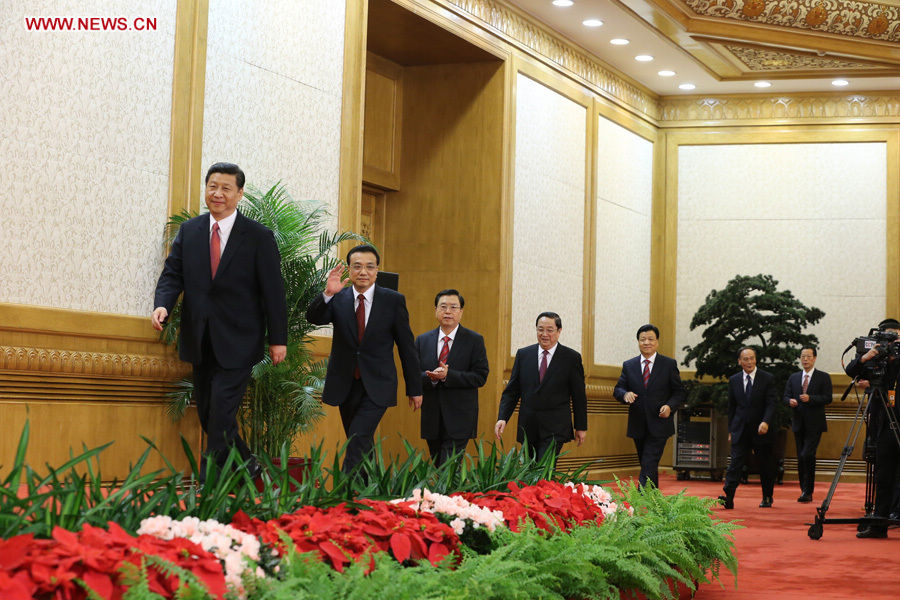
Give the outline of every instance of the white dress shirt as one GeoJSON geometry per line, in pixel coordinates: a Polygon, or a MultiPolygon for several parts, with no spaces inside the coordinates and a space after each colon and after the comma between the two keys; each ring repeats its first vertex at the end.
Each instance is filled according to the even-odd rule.
{"type": "MultiPolygon", "coordinates": [[[[547,359],[547,365],[548,369],[554,354],[558,346],[558,343],[546,351],[548,352],[547,359]]],[[[539,370],[543,359],[544,353],[543,355],[544,350],[539,344],[538,349],[538,368],[539,370]]]]}
{"type": "Polygon", "coordinates": [[[232,214],[218,221],[210,214],[209,225],[209,236],[211,241],[213,225],[217,222],[219,226],[220,252],[220,258],[224,251],[227,243],[236,220],[237,213],[236,209],[232,214]]]}

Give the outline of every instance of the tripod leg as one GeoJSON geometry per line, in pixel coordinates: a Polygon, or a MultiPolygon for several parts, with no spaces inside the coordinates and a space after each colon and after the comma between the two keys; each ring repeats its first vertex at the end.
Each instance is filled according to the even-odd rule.
{"type": "MultiPolygon", "coordinates": [[[[809,527],[808,536],[812,539],[816,540],[822,537],[826,514],[835,491],[846,462],[853,451],[863,424],[861,417],[865,412],[863,403],[859,401],[853,424],[848,433],[847,439],[844,447],[833,479],[828,492],[821,505],[817,508],[815,522],[809,527]]],[[[870,396],[866,395],[865,409],[867,410],[870,396]]]]}

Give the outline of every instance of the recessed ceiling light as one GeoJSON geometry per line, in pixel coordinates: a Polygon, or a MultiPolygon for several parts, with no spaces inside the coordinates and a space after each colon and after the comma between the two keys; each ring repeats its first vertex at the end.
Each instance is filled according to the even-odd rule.
{"type": "Polygon", "coordinates": [[[641,54],[634,57],[635,60],[641,62],[649,62],[653,60],[653,58],[651,55],[641,54]]]}
{"type": "Polygon", "coordinates": [[[590,18],[592,19],[587,19],[582,22],[584,26],[591,27],[598,27],[603,25],[603,21],[595,18],[590,18]]]}
{"type": "Polygon", "coordinates": [[[558,7],[569,7],[573,5],[574,4],[573,0],[553,0],[552,4],[558,7]]]}
{"type": "Polygon", "coordinates": [[[842,79],[836,79],[831,82],[832,85],[836,87],[843,87],[849,85],[849,81],[842,79]]]}
{"type": "Polygon", "coordinates": [[[614,45],[618,45],[622,46],[630,44],[629,40],[622,38],[615,38],[610,40],[610,44],[614,45]]]}
{"type": "Polygon", "coordinates": [[[662,77],[671,77],[676,75],[676,72],[675,72],[671,70],[660,70],[662,71],[658,71],[658,75],[662,77]]]}
{"type": "Polygon", "coordinates": [[[683,90],[691,90],[695,89],[695,85],[691,83],[683,83],[679,85],[679,88],[683,90]]]}
{"type": "Polygon", "coordinates": [[[754,86],[758,88],[766,88],[771,87],[771,83],[767,81],[758,81],[754,83],[754,86]]]}

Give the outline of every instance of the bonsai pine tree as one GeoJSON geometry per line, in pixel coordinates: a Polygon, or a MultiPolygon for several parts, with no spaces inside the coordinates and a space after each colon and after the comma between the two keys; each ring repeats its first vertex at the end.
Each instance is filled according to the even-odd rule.
{"type": "MultiPolygon", "coordinates": [[[[778,282],[772,275],[759,274],[752,276],[738,275],[728,282],[724,289],[711,291],[690,322],[691,331],[703,326],[702,342],[684,347],[686,354],[683,363],[687,368],[695,362],[697,378],[708,376],[723,380],[738,371],[737,352],[743,346],[753,347],[757,352],[759,367],[774,374],[777,389],[782,389],[788,377],[797,367],[796,361],[802,347],[807,345],[818,346],[817,336],[803,331],[824,318],[824,312],[816,307],[807,307],[788,290],[777,290],[778,282]]],[[[699,385],[695,382],[689,387],[688,404],[710,401],[721,410],[726,407],[727,383],[721,382],[717,385],[699,385]]],[[[785,406],[776,422],[779,426],[786,423],[787,410],[785,406]]]]}

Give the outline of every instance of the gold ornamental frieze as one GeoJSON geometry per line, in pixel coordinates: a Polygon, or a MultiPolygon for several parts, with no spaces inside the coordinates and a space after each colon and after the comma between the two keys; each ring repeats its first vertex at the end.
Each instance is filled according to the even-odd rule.
{"type": "Polygon", "coordinates": [[[882,66],[855,61],[826,57],[820,57],[810,53],[790,52],[782,50],[767,49],[725,44],[724,47],[743,63],[750,71],[759,72],[797,70],[811,71],[816,70],[826,70],[831,71],[845,69],[862,70],[872,70],[885,69],[882,66]]]}
{"type": "Polygon", "coordinates": [[[860,118],[875,121],[893,121],[900,118],[900,93],[885,92],[881,93],[802,96],[774,96],[666,97],[662,103],[661,121],[669,125],[685,122],[789,120],[799,122],[809,122],[833,119],[860,118]]]}
{"type": "Polygon", "coordinates": [[[142,355],[135,355],[10,346],[0,346],[0,371],[31,371],[60,374],[117,376],[173,379],[184,374],[186,370],[185,364],[177,359],[142,355]]]}
{"type": "Polygon", "coordinates": [[[849,0],[682,0],[694,13],[704,16],[738,20],[797,29],[808,30],[858,38],[892,42],[900,42],[900,7],[884,3],[849,0]]]}

